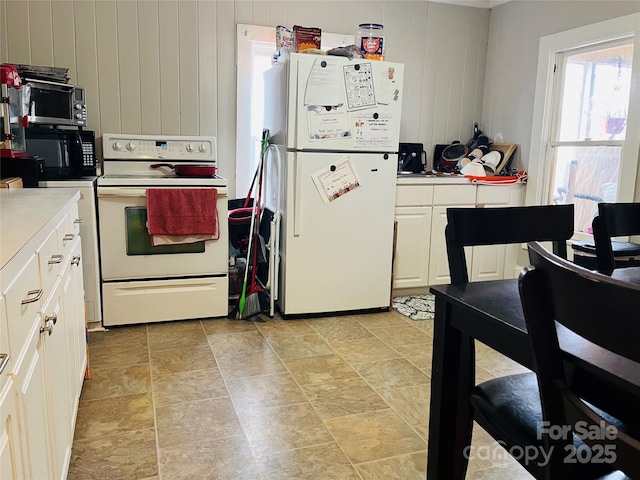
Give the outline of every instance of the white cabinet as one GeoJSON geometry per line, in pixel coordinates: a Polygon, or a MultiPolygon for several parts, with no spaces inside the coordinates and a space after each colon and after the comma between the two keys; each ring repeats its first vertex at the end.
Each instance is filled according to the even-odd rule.
{"type": "Polygon", "coordinates": [[[69,406],[71,414],[69,418],[72,428],[75,424],[75,419],[87,362],[86,331],[84,322],[76,321],[84,316],[83,275],[81,245],[80,238],[76,237],[72,247],[69,251],[62,275],[62,289],[65,317],[68,321],[63,325],[68,357],[68,392],[69,406]]]}
{"type": "Polygon", "coordinates": [[[21,433],[22,454],[27,478],[52,478],[49,431],[47,409],[47,397],[45,383],[45,369],[40,329],[42,324],[40,312],[43,293],[40,280],[37,255],[33,253],[12,283],[5,291],[5,299],[7,308],[9,335],[15,362],[9,369],[17,391],[17,403],[20,414],[19,422],[21,433]]]}
{"type": "Polygon", "coordinates": [[[432,201],[433,187],[417,186],[409,186],[397,190],[396,199],[395,219],[397,223],[396,238],[396,247],[394,261],[394,288],[404,288],[421,287],[427,285],[427,278],[429,266],[430,237],[432,218],[432,201]]]}
{"type": "Polygon", "coordinates": [[[59,279],[43,308],[43,330],[41,336],[42,348],[45,370],[45,384],[47,399],[47,415],[49,427],[53,472],[52,479],[66,479],[66,470],[70,460],[72,431],[70,430],[71,406],[74,399],[70,398],[68,382],[69,372],[69,354],[65,334],[66,325],[71,319],[65,314],[62,295],[62,281],[59,279]]]}
{"type": "Polygon", "coordinates": [[[432,219],[432,207],[426,206],[416,207],[397,207],[395,213],[397,225],[396,252],[394,263],[394,288],[401,288],[420,287],[426,285],[429,266],[430,235],[432,219]]]}
{"type": "MultiPolygon", "coordinates": [[[[430,265],[428,279],[428,285],[444,284],[450,282],[445,236],[445,228],[447,223],[446,214],[446,209],[450,207],[471,207],[475,206],[476,194],[477,186],[469,184],[461,185],[437,185],[434,187],[433,212],[433,217],[431,235],[430,265]]],[[[467,249],[466,252],[468,265],[471,259],[471,249],[467,249]]]]}
{"type": "Polygon", "coordinates": [[[0,324],[0,349],[5,349],[5,336],[9,339],[11,361],[0,377],[0,398],[3,427],[0,434],[0,452],[2,459],[0,478],[64,479],[67,475],[77,408],[86,362],[85,326],[80,252],[81,244],[77,224],[72,223],[77,217],[77,191],[59,191],[55,194],[34,192],[18,193],[11,197],[3,197],[2,219],[3,223],[2,242],[14,250],[3,259],[1,281],[3,305],[1,311],[7,311],[0,324]],[[25,226],[25,222],[37,217],[40,223],[25,226]],[[33,207],[32,215],[19,209],[33,207]],[[24,239],[20,247],[19,237],[24,239]]]}
{"type": "MultiPolygon", "coordinates": [[[[470,281],[487,281],[513,277],[517,258],[517,250],[520,245],[491,245],[487,246],[474,246],[473,251],[470,271],[470,281]]],[[[494,207],[519,206],[523,204],[524,189],[522,183],[511,186],[478,185],[476,204],[480,207],[490,208],[494,207]]]]}
{"type": "Polygon", "coordinates": [[[23,459],[23,448],[21,444],[17,403],[17,391],[10,370],[13,360],[9,346],[8,327],[4,298],[0,295],[0,479],[14,480],[25,478],[23,459]]]}
{"type": "MultiPolygon", "coordinates": [[[[486,207],[522,205],[524,192],[523,184],[505,185],[480,185],[470,184],[466,180],[458,181],[442,182],[436,179],[427,184],[423,178],[415,183],[407,183],[406,178],[404,183],[398,183],[396,193],[396,208],[397,234],[394,269],[394,289],[425,287],[432,285],[450,283],[445,234],[445,228],[447,223],[446,210],[451,207],[486,207]]],[[[512,277],[517,255],[517,246],[481,246],[465,248],[467,265],[471,281],[489,280],[512,277]]]]}
{"type": "Polygon", "coordinates": [[[17,480],[25,477],[22,460],[22,448],[20,444],[20,433],[18,428],[19,424],[16,397],[16,390],[12,378],[9,378],[0,389],[0,421],[2,422],[0,426],[0,478],[4,480],[17,480]]]}

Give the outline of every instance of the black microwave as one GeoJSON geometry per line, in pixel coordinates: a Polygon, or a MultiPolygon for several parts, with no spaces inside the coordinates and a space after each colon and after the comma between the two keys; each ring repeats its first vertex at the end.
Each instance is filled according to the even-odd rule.
{"type": "Polygon", "coordinates": [[[29,91],[29,123],[35,125],[58,125],[83,127],[87,125],[87,112],[84,88],[79,86],[30,78],[26,78],[24,82],[29,91]]]}
{"type": "Polygon", "coordinates": [[[97,161],[95,151],[95,132],[88,130],[30,127],[25,129],[26,152],[29,157],[39,157],[43,158],[42,180],[51,179],[72,179],[97,175],[97,161]]]}

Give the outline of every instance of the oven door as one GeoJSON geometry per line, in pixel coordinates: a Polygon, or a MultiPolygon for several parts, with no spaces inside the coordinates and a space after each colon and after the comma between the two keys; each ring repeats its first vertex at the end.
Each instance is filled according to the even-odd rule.
{"type": "Polygon", "coordinates": [[[98,207],[100,231],[102,277],[104,281],[161,279],[221,275],[227,275],[228,269],[227,187],[216,187],[218,194],[217,206],[219,239],[191,244],[153,247],[146,226],[146,189],[138,187],[102,187],[98,186],[98,207]]]}

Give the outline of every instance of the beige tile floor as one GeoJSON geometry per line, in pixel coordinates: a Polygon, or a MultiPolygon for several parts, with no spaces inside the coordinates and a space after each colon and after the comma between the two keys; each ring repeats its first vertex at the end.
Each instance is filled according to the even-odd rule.
{"type": "MultiPolygon", "coordinates": [[[[265,319],[264,323],[219,319],[176,322],[117,328],[90,334],[91,378],[85,382],[80,401],[68,479],[203,479],[424,480],[426,469],[426,443],[428,432],[433,321],[413,321],[393,311],[375,314],[296,320],[265,319]]],[[[484,431],[475,427],[468,478],[492,480],[530,478],[484,431]]],[[[525,369],[481,344],[477,347],[479,381],[525,369]]]]}

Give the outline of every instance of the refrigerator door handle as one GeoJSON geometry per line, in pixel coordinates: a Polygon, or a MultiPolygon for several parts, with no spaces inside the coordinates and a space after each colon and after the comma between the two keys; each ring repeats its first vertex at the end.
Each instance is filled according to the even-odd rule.
{"type": "Polygon", "coordinates": [[[293,165],[294,173],[293,171],[294,185],[294,202],[293,206],[294,220],[294,236],[300,236],[301,232],[301,211],[300,204],[301,206],[302,187],[301,170],[298,166],[298,157],[294,157],[293,165]]]}

